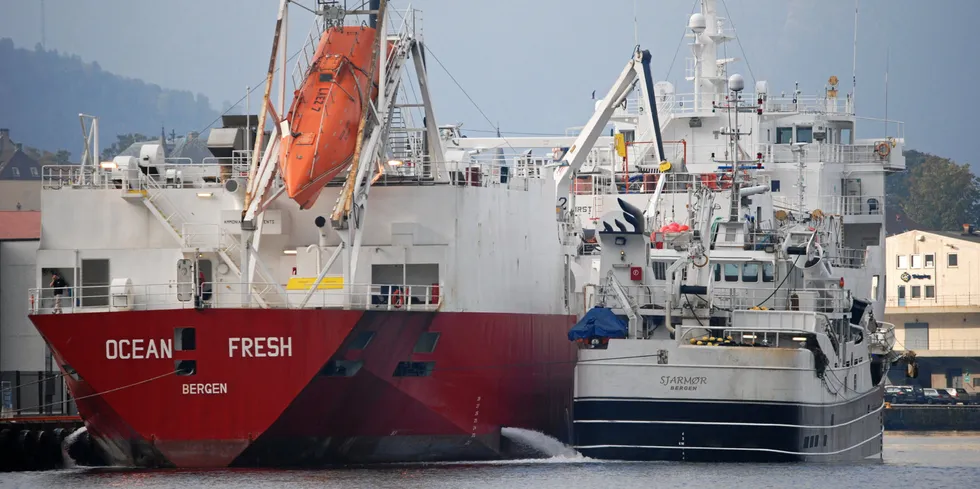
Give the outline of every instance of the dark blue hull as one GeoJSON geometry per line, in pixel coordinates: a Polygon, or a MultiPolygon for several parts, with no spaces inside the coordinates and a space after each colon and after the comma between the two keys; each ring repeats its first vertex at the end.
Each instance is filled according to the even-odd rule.
{"type": "Polygon", "coordinates": [[[657,460],[716,462],[771,462],[860,460],[880,454],[882,449],[883,389],[877,388],[858,398],[833,404],[808,404],[773,402],[693,401],[670,399],[610,398],[576,398],[574,406],[574,437],[576,449],[585,456],[598,459],[650,461],[657,460]]]}

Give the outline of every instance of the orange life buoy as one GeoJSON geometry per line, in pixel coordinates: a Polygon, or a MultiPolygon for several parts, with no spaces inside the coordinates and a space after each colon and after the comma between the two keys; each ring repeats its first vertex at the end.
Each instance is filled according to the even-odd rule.
{"type": "Polygon", "coordinates": [[[403,297],[400,289],[396,288],[392,293],[391,302],[395,308],[400,308],[403,304],[403,297]]]}
{"type": "Polygon", "coordinates": [[[888,142],[881,142],[875,145],[875,153],[881,158],[887,157],[890,153],[891,147],[888,142]]]}

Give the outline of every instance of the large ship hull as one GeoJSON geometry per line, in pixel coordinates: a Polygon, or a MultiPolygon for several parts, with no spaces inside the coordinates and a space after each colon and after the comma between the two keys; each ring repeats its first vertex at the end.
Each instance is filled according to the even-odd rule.
{"type": "Polygon", "coordinates": [[[574,316],[523,314],[309,310],[186,309],[182,310],[31,316],[65,371],[68,384],[90,433],[116,465],[196,467],[324,465],[338,463],[493,459],[507,457],[507,443],[499,433],[506,426],[537,430],[561,439],[569,439],[574,351],[564,338],[574,316]],[[174,328],[195,328],[193,341],[181,336],[174,328]],[[187,371],[187,360],[194,360],[194,375],[176,375],[187,371]]]}

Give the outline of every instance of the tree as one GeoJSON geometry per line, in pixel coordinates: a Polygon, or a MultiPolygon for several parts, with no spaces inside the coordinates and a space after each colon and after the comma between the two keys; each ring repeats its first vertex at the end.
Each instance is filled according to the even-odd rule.
{"type": "Polygon", "coordinates": [[[906,153],[906,173],[890,176],[886,185],[889,201],[896,204],[911,219],[928,229],[953,231],[961,229],[963,223],[975,223],[980,214],[980,180],[971,171],[968,164],[959,165],[948,159],[929,154],[910,151],[906,153]]]}
{"type": "Polygon", "coordinates": [[[127,134],[121,134],[117,135],[117,141],[110,146],[102,150],[101,157],[102,162],[111,160],[133,144],[139,142],[149,141],[152,138],[139,133],[131,133],[127,134]]]}

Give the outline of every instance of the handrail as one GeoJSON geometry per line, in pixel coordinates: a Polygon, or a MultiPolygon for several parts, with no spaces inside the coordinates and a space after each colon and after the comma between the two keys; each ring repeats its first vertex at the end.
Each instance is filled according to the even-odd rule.
{"type": "MultiPolygon", "coordinates": [[[[256,302],[243,303],[241,290],[247,284],[220,281],[204,283],[203,294],[196,294],[194,284],[174,281],[164,284],[131,285],[127,287],[104,285],[69,287],[66,295],[61,298],[60,313],[73,313],[189,309],[205,307],[222,308],[264,308],[256,302]]],[[[252,289],[267,300],[268,309],[296,309],[305,308],[402,311],[433,311],[440,308],[444,300],[442,285],[376,284],[321,284],[313,298],[303,307],[299,307],[309,288],[287,288],[285,297],[265,293],[278,288],[278,284],[251,282],[252,289]]],[[[54,288],[29,288],[30,312],[37,315],[58,313],[54,298],[54,288]]]]}

